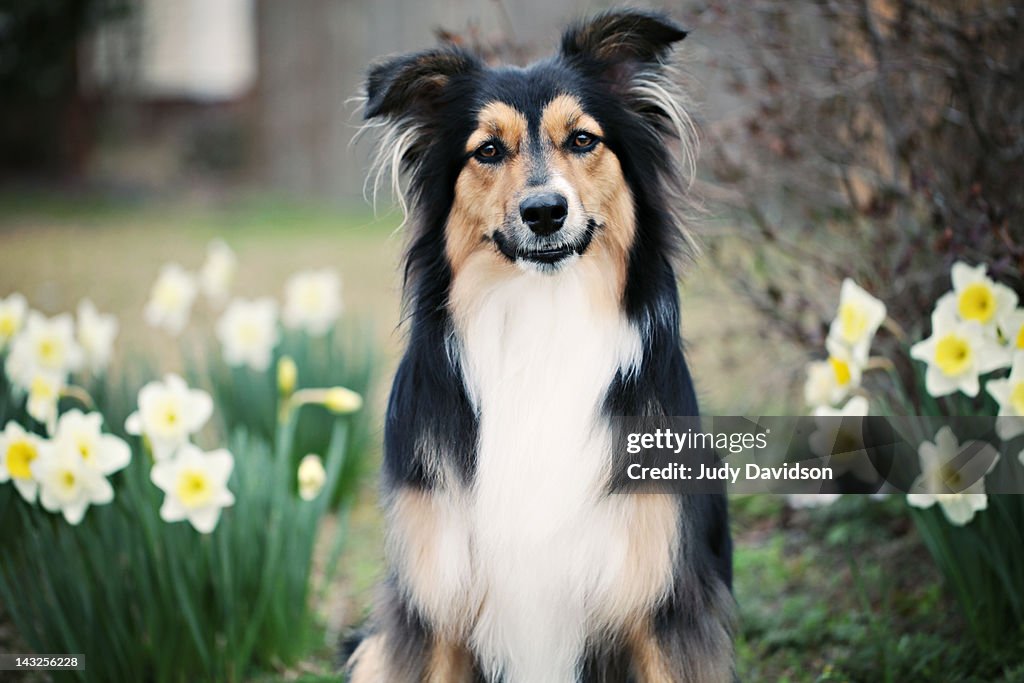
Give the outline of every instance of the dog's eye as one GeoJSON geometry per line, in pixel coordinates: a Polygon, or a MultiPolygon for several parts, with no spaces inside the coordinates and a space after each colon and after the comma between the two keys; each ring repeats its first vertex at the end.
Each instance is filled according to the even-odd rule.
{"type": "Polygon", "coordinates": [[[584,131],[577,131],[571,134],[569,142],[572,150],[576,152],[585,152],[594,148],[598,141],[597,137],[584,131]]]}
{"type": "Polygon", "coordinates": [[[498,143],[494,141],[488,141],[479,146],[474,153],[474,157],[479,161],[485,163],[495,163],[501,160],[504,156],[504,148],[498,143]]]}

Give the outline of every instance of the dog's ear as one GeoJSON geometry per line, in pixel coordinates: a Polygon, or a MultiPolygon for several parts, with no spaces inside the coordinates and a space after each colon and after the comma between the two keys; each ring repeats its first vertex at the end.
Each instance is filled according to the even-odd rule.
{"type": "Polygon", "coordinates": [[[374,65],[370,69],[365,83],[366,101],[363,117],[370,119],[379,117],[402,118],[408,117],[423,118],[435,112],[446,87],[455,79],[472,73],[481,67],[479,60],[465,51],[455,48],[439,48],[387,59],[374,65]]]}
{"type": "Polygon", "coordinates": [[[596,69],[615,86],[626,86],[636,73],[660,66],[665,62],[674,44],[686,37],[687,32],[664,14],[639,10],[617,10],[603,13],[587,21],[571,27],[562,35],[561,54],[564,59],[573,62],[579,62],[596,69]]]}

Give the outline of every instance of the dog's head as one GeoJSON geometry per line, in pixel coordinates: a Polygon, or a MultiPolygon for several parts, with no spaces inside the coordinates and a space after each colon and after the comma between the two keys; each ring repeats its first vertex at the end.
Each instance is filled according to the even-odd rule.
{"type": "Polygon", "coordinates": [[[502,260],[523,269],[555,272],[599,249],[620,259],[624,271],[646,211],[652,223],[665,222],[667,188],[681,181],[668,138],[681,138],[685,154],[693,150],[693,130],[665,64],[672,46],[687,33],[663,15],[631,10],[606,13],[565,31],[558,55],[525,67],[490,67],[464,49],[445,47],[388,59],[372,67],[366,82],[366,118],[384,127],[379,158],[391,166],[396,186],[399,170],[407,171],[414,233],[410,254],[410,273],[435,248],[452,274],[473,257],[502,260]]]}

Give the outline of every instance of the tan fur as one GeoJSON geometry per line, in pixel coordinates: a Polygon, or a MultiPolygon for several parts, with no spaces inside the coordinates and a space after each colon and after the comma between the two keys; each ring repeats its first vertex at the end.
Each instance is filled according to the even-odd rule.
{"type": "MultiPolygon", "coordinates": [[[[604,144],[599,144],[592,153],[581,156],[569,153],[561,149],[551,159],[552,167],[578,191],[587,212],[597,216],[604,229],[600,239],[615,258],[621,260],[624,268],[635,233],[634,209],[631,192],[626,182],[617,158],[604,144]]],[[[604,132],[595,120],[584,113],[578,99],[563,94],[551,102],[545,110],[542,119],[542,126],[550,138],[560,145],[573,131],[582,130],[600,137],[604,132]]]]}
{"type": "Polygon", "coordinates": [[[527,122],[525,116],[507,104],[492,102],[483,108],[478,117],[478,127],[467,141],[466,154],[472,153],[480,144],[491,138],[501,139],[509,151],[509,157],[502,165],[489,166],[470,160],[458,177],[455,189],[455,197],[446,228],[446,252],[454,274],[458,273],[462,264],[473,250],[479,248],[487,236],[502,223],[518,191],[526,184],[527,171],[525,159],[519,152],[527,137],[527,122]]]}
{"type": "Polygon", "coordinates": [[[348,661],[349,675],[347,679],[348,683],[388,683],[387,672],[387,662],[384,638],[382,633],[363,640],[348,661]]]}
{"type": "Polygon", "coordinates": [[[473,598],[468,527],[468,513],[459,495],[443,489],[427,491],[404,488],[397,492],[390,506],[387,545],[390,563],[396,567],[410,601],[429,617],[433,626],[448,638],[457,639],[464,637],[477,610],[478,600],[473,598]]]}
{"type": "Polygon", "coordinates": [[[617,584],[612,586],[601,602],[602,612],[596,617],[613,631],[640,620],[652,611],[672,590],[674,562],[680,543],[678,525],[679,508],[676,497],[662,494],[613,494],[606,499],[607,504],[617,507],[623,534],[628,538],[625,559],[617,584]]]}
{"type": "Polygon", "coordinates": [[[432,644],[427,673],[425,677],[425,683],[472,683],[474,675],[472,657],[466,648],[448,641],[440,641],[432,644]]]}
{"type": "Polygon", "coordinates": [[[658,641],[649,619],[644,619],[630,635],[628,646],[632,657],[633,671],[638,683],[675,683],[672,667],[658,641]]]}

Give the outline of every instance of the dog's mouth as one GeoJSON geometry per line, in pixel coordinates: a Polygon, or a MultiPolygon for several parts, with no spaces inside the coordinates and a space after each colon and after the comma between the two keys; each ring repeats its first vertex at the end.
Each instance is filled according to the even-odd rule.
{"type": "Polygon", "coordinates": [[[590,245],[598,226],[595,221],[589,220],[585,230],[576,240],[555,245],[532,248],[528,246],[513,246],[502,232],[496,230],[493,236],[493,240],[500,253],[510,261],[515,262],[521,260],[546,265],[555,265],[574,255],[582,255],[590,245]]]}

